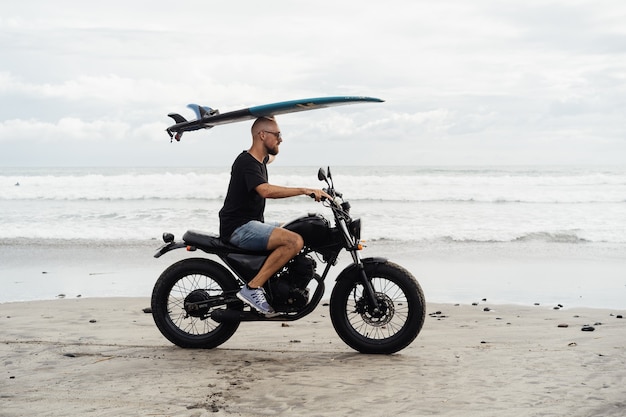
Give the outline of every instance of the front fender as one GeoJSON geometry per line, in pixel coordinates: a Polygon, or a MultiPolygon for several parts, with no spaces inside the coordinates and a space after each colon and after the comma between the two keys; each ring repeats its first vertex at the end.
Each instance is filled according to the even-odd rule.
{"type": "MultiPolygon", "coordinates": [[[[352,263],[343,270],[339,274],[336,279],[336,283],[344,279],[353,279],[358,272],[358,264],[352,263]]],[[[386,263],[388,260],[387,258],[379,257],[371,257],[362,259],[363,266],[366,268],[377,265],[386,263]]]]}

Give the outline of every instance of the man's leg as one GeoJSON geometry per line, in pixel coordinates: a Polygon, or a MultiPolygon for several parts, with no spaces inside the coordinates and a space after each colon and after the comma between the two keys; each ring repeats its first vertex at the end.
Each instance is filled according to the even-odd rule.
{"type": "Polygon", "coordinates": [[[267,280],[291,259],[297,255],[304,246],[304,242],[301,236],[297,233],[278,227],[272,230],[268,243],[267,249],[272,251],[266,260],[264,264],[257,274],[247,285],[251,288],[258,288],[263,286],[267,280]]]}
{"type": "Polygon", "coordinates": [[[256,276],[245,286],[240,291],[236,296],[247,303],[255,309],[266,315],[275,313],[273,309],[267,301],[265,292],[262,286],[266,281],[292,258],[299,253],[304,244],[302,237],[296,233],[282,228],[274,228],[271,232],[267,245],[267,249],[272,251],[256,276]]]}

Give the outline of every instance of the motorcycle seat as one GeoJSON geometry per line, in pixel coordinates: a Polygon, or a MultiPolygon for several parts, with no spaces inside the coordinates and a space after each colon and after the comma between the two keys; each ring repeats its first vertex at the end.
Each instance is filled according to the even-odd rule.
{"type": "Polygon", "coordinates": [[[217,234],[210,233],[194,230],[187,230],[183,236],[183,241],[187,244],[198,248],[209,253],[233,253],[255,255],[268,255],[271,251],[252,251],[240,248],[231,244],[223,242],[217,234]]]}

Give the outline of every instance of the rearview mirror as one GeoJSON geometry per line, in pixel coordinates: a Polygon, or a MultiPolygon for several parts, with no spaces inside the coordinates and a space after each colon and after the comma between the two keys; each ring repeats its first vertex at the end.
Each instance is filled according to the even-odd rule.
{"type": "Polygon", "coordinates": [[[319,168],[318,173],[318,180],[322,181],[326,181],[327,179],[326,173],[323,168],[319,168]]]}

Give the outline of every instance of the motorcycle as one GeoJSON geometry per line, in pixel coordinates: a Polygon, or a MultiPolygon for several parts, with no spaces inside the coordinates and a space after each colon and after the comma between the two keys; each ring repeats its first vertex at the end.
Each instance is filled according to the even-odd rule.
{"type": "Polygon", "coordinates": [[[266,282],[265,287],[268,301],[274,308],[277,314],[265,316],[240,301],[236,295],[242,286],[253,278],[267,257],[268,252],[251,252],[223,242],[215,235],[189,229],[178,242],[172,233],[163,233],[164,245],[153,255],[157,258],[173,250],[184,248],[192,252],[198,250],[217,256],[223,263],[205,258],[187,258],[174,263],[163,272],[155,283],[151,300],[152,315],[159,330],[171,343],[183,348],[214,348],[226,342],[236,331],[241,322],[258,321],[294,321],[306,316],[315,310],[324,295],[325,287],[324,283],[331,267],[337,264],[340,252],[344,249],[351,254],[353,262],[339,273],[331,293],[329,307],[332,325],[339,336],[347,345],[359,352],[373,354],[391,354],[404,349],[418,336],[425,319],[425,301],[423,291],[414,276],[401,266],[380,257],[361,258],[361,220],[350,216],[350,203],[335,189],[330,169],[319,168],[318,179],[326,183],[325,192],[332,197],[321,202],[333,212],[334,226],[321,214],[307,214],[282,226],[301,235],[305,244],[303,250],[266,282]],[[317,261],[326,264],[320,276],[317,272],[317,261]],[[315,288],[312,295],[308,286],[314,284],[315,288]]]}

